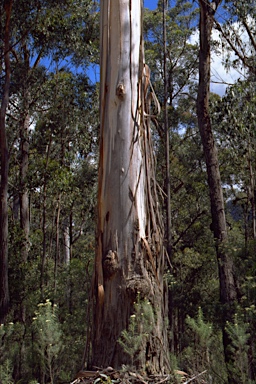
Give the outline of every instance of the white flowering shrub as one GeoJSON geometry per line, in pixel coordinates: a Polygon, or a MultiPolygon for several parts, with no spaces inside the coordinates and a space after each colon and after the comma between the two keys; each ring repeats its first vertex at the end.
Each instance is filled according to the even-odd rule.
{"type": "Polygon", "coordinates": [[[62,334],[61,327],[57,315],[57,306],[52,304],[50,300],[46,300],[46,302],[38,304],[38,308],[33,319],[33,324],[35,332],[35,348],[39,358],[41,370],[43,371],[43,373],[49,377],[51,384],[53,384],[56,376],[58,372],[58,363],[63,349],[62,334]]]}

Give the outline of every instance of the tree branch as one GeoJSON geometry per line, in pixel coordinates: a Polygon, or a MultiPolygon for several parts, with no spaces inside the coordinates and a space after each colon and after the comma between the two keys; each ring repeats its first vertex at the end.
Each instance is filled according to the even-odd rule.
{"type": "Polygon", "coordinates": [[[252,33],[250,29],[246,20],[244,19],[242,19],[242,23],[245,28],[247,32],[251,42],[254,48],[255,50],[256,48],[256,42],[252,33]]]}
{"type": "Polygon", "coordinates": [[[199,217],[206,213],[204,209],[203,211],[199,212],[191,221],[190,223],[185,229],[179,236],[177,240],[173,243],[173,246],[174,248],[186,233],[193,225],[197,220],[199,217]]]}
{"type": "Polygon", "coordinates": [[[217,30],[221,33],[223,37],[229,45],[230,47],[239,58],[242,62],[244,66],[248,68],[251,72],[255,74],[256,73],[256,69],[255,66],[249,64],[248,60],[250,59],[248,57],[244,55],[244,57],[239,51],[231,40],[230,38],[225,32],[219,22],[214,19],[214,22],[217,30]]]}
{"type": "Polygon", "coordinates": [[[202,372],[195,376],[194,376],[185,382],[183,383],[186,384],[187,384],[193,381],[200,376],[206,373],[208,371],[206,370],[202,372]]]}

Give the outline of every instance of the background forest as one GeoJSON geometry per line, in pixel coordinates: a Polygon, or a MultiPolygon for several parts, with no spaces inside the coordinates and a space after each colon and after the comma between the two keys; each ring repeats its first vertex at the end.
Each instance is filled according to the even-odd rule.
{"type": "MultiPolygon", "coordinates": [[[[1,199],[7,193],[8,223],[8,245],[5,240],[3,208],[1,204],[1,239],[0,352],[0,383],[68,383],[82,366],[88,331],[91,326],[91,281],[94,263],[99,125],[99,3],[92,0],[5,0],[0,7],[1,64],[0,75],[1,112],[1,199]],[[10,73],[8,104],[5,98],[10,73]],[[3,183],[8,179],[8,191],[3,183]],[[5,263],[8,254],[8,271],[5,263]]],[[[166,241],[169,255],[166,265],[166,277],[169,289],[168,332],[172,367],[194,375],[207,370],[204,383],[227,383],[221,332],[219,278],[205,160],[197,121],[198,61],[199,43],[198,39],[199,3],[182,0],[171,0],[165,12],[166,42],[163,31],[162,1],[158,1],[156,9],[144,9],[144,30],[146,62],[151,70],[151,81],[161,107],[161,113],[157,119],[151,119],[157,168],[157,177],[163,218],[166,222],[166,171],[169,167],[168,181],[170,188],[171,234],[166,230],[166,241]],[[168,118],[169,153],[168,168],[166,161],[165,104],[168,118]]],[[[226,325],[235,362],[232,367],[239,383],[256,383],[256,223],[255,154],[256,140],[255,31],[256,8],[252,1],[223,1],[216,14],[211,45],[212,57],[235,76],[235,80],[226,82],[217,75],[218,69],[212,61],[212,86],[216,93],[210,93],[210,108],[211,122],[218,151],[228,230],[228,254],[233,259],[238,301],[232,323],[226,325]]]]}

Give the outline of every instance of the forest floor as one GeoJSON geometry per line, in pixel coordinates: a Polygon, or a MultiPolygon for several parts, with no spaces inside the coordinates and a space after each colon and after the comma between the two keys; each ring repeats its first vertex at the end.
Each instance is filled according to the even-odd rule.
{"type": "Polygon", "coordinates": [[[90,371],[80,371],[76,376],[75,380],[69,384],[83,384],[81,383],[92,384],[103,383],[110,384],[114,383],[127,384],[163,384],[161,383],[172,384],[179,383],[186,384],[194,382],[201,383],[207,383],[202,378],[202,381],[198,381],[199,377],[203,378],[203,375],[208,371],[204,371],[198,374],[191,377],[185,372],[177,370],[174,371],[173,374],[165,375],[148,375],[135,372],[131,372],[130,370],[119,371],[115,370],[111,367],[102,370],[90,371]]]}

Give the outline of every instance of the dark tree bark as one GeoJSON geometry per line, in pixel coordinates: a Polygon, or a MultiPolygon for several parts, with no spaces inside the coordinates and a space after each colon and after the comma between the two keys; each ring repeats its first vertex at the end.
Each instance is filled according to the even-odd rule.
{"type": "Polygon", "coordinates": [[[97,248],[95,263],[94,286],[95,301],[92,340],[92,365],[105,367],[110,365],[118,369],[124,364],[132,365],[132,359],[137,368],[144,368],[156,373],[164,372],[168,366],[169,355],[167,342],[166,323],[167,316],[166,309],[167,303],[163,278],[164,262],[162,223],[158,211],[153,156],[148,115],[145,111],[146,100],[149,82],[149,68],[145,65],[142,38],[142,2],[138,0],[101,0],[101,130],[99,176],[97,248]],[[154,318],[151,331],[141,342],[135,356],[127,355],[118,342],[121,332],[129,326],[130,317],[134,311],[134,304],[137,296],[148,301],[154,310],[154,318]]]}
{"type": "Polygon", "coordinates": [[[226,321],[233,321],[234,310],[237,297],[234,274],[233,261],[229,253],[227,232],[224,203],[218,159],[218,154],[212,131],[209,110],[210,78],[210,66],[211,34],[214,20],[213,18],[218,6],[221,1],[217,0],[212,2],[200,0],[200,41],[199,64],[199,83],[197,103],[197,109],[198,123],[203,146],[207,169],[208,181],[210,196],[213,234],[216,241],[216,253],[218,262],[220,289],[220,299],[222,306],[223,315],[222,319],[224,352],[227,365],[230,383],[237,383],[232,375],[232,370],[229,369],[233,362],[233,357],[230,351],[230,340],[225,328],[226,321]]]}
{"type": "Polygon", "coordinates": [[[0,114],[0,145],[1,167],[0,194],[0,324],[4,322],[8,312],[9,304],[8,270],[8,191],[8,182],[9,160],[8,145],[7,140],[5,119],[6,121],[6,113],[9,101],[9,96],[11,72],[9,47],[10,35],[10,23],[12,7],[12,1],[10,0],[4,2],[5,18],[4,43],[3,53],[4,55],[5,75],[5,79],[0,114]]]}

